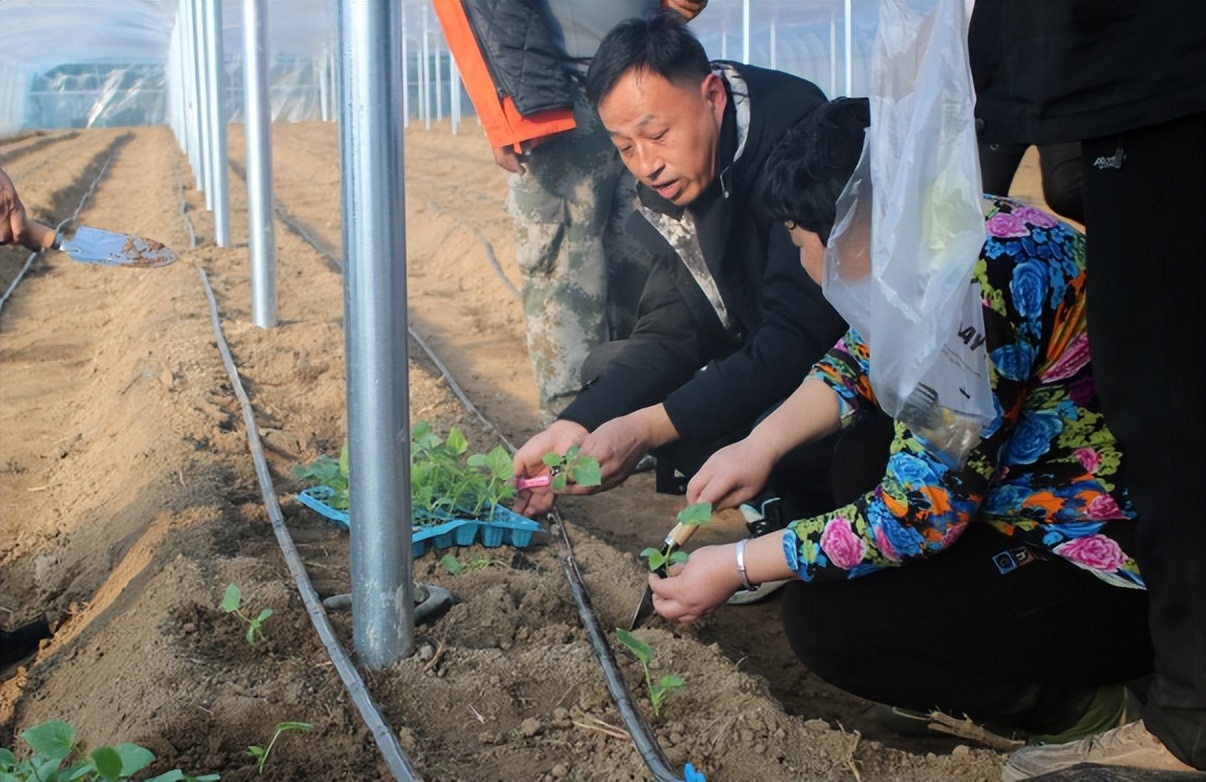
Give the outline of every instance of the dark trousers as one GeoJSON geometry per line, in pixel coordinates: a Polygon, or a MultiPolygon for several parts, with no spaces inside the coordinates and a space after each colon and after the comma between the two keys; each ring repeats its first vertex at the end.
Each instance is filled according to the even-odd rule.
{"type": "MultiPolygon", "coordinates": [[[[782,612],[785,632],[796,654],[809,669],[834,685],[866,699],[917,710],[939,709],[985,722],[1043,732],[1059,732],[1076,723],[1098,687],[1142,676],[1151,670],[1152,654],[1146,630],[1146,593],[1112,586],[1054,555],[1026,550],[1019,553],[1017,543],[986,524],[973,524],[951,548],[926,560],[844,581],[786,585],[782,612]],[[1002,573],[1001,554],[1008,554],[1002,573]]],[[[831,486],[837,505],[845,505],[875,486],[884,477],[894,425],[888,416],[877,412],[842,434],[835,451],[831,486]]],[[[1134,522],[1116,522],[1123,532],[1135,530],[1134,522]]]]}
{"type": "MultiPolygon", "coordinates": [[[[1041,179],[1044,199],[1049,207],[1058,214],[1083,224],[1085,218],[1082,191],[1081,146],[1079,141],[1039,146],[1041,179]]],[[[986,193],[1007,196],[1018,167],[1029,145],[1012,143],[990,144],[980,142],[979,155],[983,189],[986,193]]]]}
{"type": "Polygon", "coordinates": [[[1148,586],[1156,681],[1143,714],[1145,724],[1183,761],[1206,771],[1206,519],[1194,499],[1206,470],[1200,342],[1206,332],[1202,279],[1206,272],[1206,256],[1199,223],[1206,208],[1206,112],[1171,122],[1083,143],[1084,185],[1088,263],[1088,317],[1094,375],[1107,423],[1125,448],[1129,492],[1139,511],[1137,560],[1148,586]]]}
{"type": "Polygon", "coordinates": [[[1047,733],[1065,730],[1081,717],[1098,685],[1117,683],[1149,673],[1152,659],[1147,630],[1147,597],[1143,591],[1112,586],[1054,555],[1043,553],[1004,573],[998,563],[1003,552],[1019,562],[1017,542],[987,524],[973,524],[951,548],[928,559],[841,582],[788,583],[782,603],[784,629],[796,655],[813,672],[834,685],[865,699],[916,710],[938,709],[988,723],[1047,733]]]}

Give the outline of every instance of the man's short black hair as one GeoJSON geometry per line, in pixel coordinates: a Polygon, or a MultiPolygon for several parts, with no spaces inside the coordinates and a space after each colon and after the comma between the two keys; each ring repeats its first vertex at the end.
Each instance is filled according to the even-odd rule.
{"type": "Polygon", "coordinates": [[[869,102],[866,98],[839,98],[822,105],[807,115],[783,136],[770,155],[765,166],[760,191],[759,206],[770,220],[792,223],[819,236],[822,242],[827,244],[834,224],[837,200],[857,166],[863,148],[865,132],[870,123],[869,102]]]}
{"type": "Polygon", "coordinates": [[[595,108],[610,93],[622,76],[633,69],[658,75],[673,83],[701,83],[710,72],[710,64],[704,48],[688,28],[682,17],[675,12],[664,10],[645,17],[625,20],[612,29],[601,42],[588,70],[585,87],[587,97],[595,108]]]}

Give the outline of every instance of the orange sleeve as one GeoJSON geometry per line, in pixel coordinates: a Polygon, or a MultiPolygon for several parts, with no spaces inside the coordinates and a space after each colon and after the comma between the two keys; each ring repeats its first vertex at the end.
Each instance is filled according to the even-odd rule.
{"type": "Polygon", "coordinates": [[[524,117],[517,110],[510,96],[500,97],[460,0],[432,0],[433,7],[468,94],[489,142],[492,147],[516,146],[520,143],[572,129],[575,125],[572,108],[553,109],[524,117]]]}

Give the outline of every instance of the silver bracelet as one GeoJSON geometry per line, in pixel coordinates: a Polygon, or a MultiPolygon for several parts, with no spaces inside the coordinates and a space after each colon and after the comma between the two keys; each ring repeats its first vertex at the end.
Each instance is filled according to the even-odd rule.
{"type": "Polygon", "coordinates": [[[746,569],[744,555],[746,546],[749,542],[750,538],[744,538],[736,545],[736,561],[738,572],[745,590],[751,592],[757,590],[759,585],[753,585],[749,580],[746,569]]]}

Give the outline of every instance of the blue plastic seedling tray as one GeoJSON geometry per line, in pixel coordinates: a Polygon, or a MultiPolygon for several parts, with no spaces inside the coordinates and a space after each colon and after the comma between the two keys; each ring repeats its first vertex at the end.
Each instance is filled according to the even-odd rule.
{"type": "MultiPolygon", "coordinates": [[[[532,533],[543,531],[539,524],[502,506],[495,506],[492,518],[488,520],[461,518],[443,514],[428,516],[433,523],[414,525],[412,535],[412,554],[416,559],[430,549],[446,549],[454,546],[468,546],[478,542],[489,548],[509,545],[519,549],[530,545],[532,533]]],[[[328,486],[315,486],[301,492],[296,496],[299,502],[345,527],[350,529],[350,517],[348,513],[331,507],[324,501],[334,493],[328,486]]]]}

